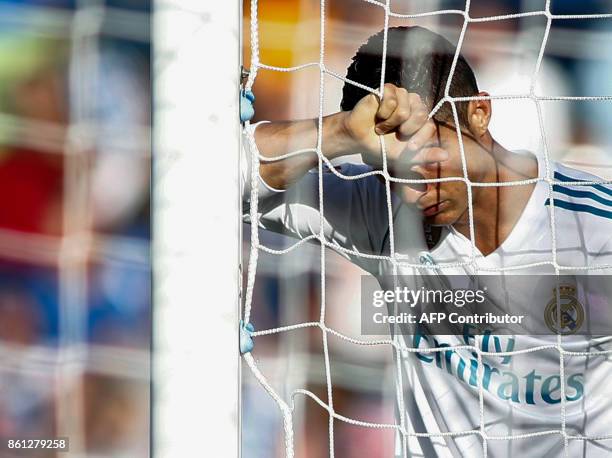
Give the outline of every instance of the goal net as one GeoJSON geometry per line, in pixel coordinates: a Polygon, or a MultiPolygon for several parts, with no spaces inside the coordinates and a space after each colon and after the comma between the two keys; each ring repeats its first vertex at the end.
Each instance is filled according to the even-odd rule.
{"type": "MultiPolygon", "coordinates": [[[[243,90],[255,92],[255,121],[316,118],[319,135],[311,148],[287,152],[276,161],[299,154],[316,156],[316,194],[318,218],[311,234],[296,240],[270,236],[261,221],[259,164],[272,160],[259,154],[251,122],[244,124],[245,149],[250,156],[249,196],[244,297],[243,322],[254,324],[254,349],[242,355],[249,369],[243,375],[243,456],[410,456],[411,445],[425,438],[433,445],[474,439],[473,456],[487,456],[490,448],[504,442],[507,452],[518,443],[554,437],[560,443],[551,449],[569,457],[577,442],[603,456],[609,448],[612,435],[578,427],[567,411],[574,392],[565,368],[571,359],[609,356],[610,350],[590,346],[587,351],[572,350],[559,332],[548,343],[514,351],[487,352],[479,335],[470,344],[454,347],[473,354],[475,371],[473,392],[477,400],[471,428],[423,430],[409,417],[410,404],[420,404],[423,396],[405,376],[416,375],[401,368],[407,361],[422,364],[410,354],[438,360],[448,357],[448,348],[415,349],[401,334],[391,329],[391,337],[367,338],[359,333],[359,298],[337,291],[358,288],[360,271],[349,266],[345,258],[364,257],[389,264],[396,277],[404,269],[423,269],[423,263],[408,258],[395,248],[392,184],[438,183],[442,180],[405,179],[394,176],[388,167],[384,140],[379,143],[383,167],[365,173],[348,176],[340,165],[326,158],[321,134],[324,116],[338,111],[342,85],[353,85],[384,99],[388,29],[400,25],[420,25],[444,35],[457,47],[440,103],[432,108],[431,117],[445,104],[451,107],[454,125],[460,125],[457,103],[473,100],[491,100],[495,114],[491,132],[506,148],[536,153],[542,170],[537,178],[508,182],[480,183],[470,179],[462,134],[458,136],[463,174],[451,179],[467,185],[470,253],[466,260],[437,265],[436,269],[471,268],[482,270],[476,245],[473,194],[482,186],[508,187],[544,183],[548,198],[546,231],[550,233],[549,260],[487,268],[489,273],[500,274],[547,266],[557,277],[567,271],[610,270],[610,265],[568,265],[559,253],[558,212],[568,209],[556,194],[559,186],[575,186],[578,192],[595,192],[597,199],[606,199],[610,175],[609,136],[601,121],[611,114],[612,92],[602,72],[611,65],[605,54],[612,27],[612,12],[599,10],[592,2],[571,7],[551,1],[481,2],[399,2],[371,0],[303,2],[249,1],[245,6],[245,64],[249,71],[243,90]],[[557,363],[556,424],[505,432],[487,413],[487,357],[527,358],[540,352],[552,355],[557,363]],[[337,245],[326,234],[324,176],[330,173],[343,180],[362,180],[374,175],[385,183],[389,241],[388,254],[364,254],[337,245]],[[356,49],[370,36],[382,30],[383,42],[380,85],[368,88],[343,76],[356,49]],[[474,63],[478,83],[491,94],[460,98],[449,95],[452,78],[460,53],[474,63]],[[553,164],[558,161],[602,177],[589,180],[566,180],[556,173],[553,164]]],[[[448,454],[461,452],[449,445],[448,454]]],[[[418,456],[428,456],[424,447],[418,456]]]]}

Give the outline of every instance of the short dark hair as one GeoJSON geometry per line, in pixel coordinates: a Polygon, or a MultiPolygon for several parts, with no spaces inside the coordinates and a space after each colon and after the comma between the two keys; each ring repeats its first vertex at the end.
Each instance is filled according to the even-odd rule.
{"type": "MultiPolygon", "coordinates": [[[[417,26],[407,26],[388,28],[385,82],[418,93],[431,110],[443,97],[455,53],[455,46],[443,37],[425,28],[417,26]]],[[[372,88],[380,87],[384,30],[371,37],[360,47],[347,70],[347,78],[372,88]]],[[[452,97],[475,96],[478,92],[478,86],[472,69],[463,56],[459,55],[449,92],[452,97]]],[[[350,111],[369,92],[349,83],[344,83],[341,110],[350,111]]],[[[453,121],[452,109],[449,103],[445,103],[434,116],[435,120],[444,122],[453,121]]],[[[460,124],[467,125],[467,102],[457,102],[457,108],[460,124]]]]}

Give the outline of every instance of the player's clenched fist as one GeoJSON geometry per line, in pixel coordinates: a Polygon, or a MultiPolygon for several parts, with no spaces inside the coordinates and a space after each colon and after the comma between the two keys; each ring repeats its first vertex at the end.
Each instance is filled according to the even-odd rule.
{"type": "Polygon", "coordinates": [[[388,159],[390,165],[399,160],[405,151],[415,152],[430,142],[435,133],[435,124],[428,117],[429,110],[418,94],[410,93],[405,89],[388,83],[384,87],[384,92],[382,100],[372,94],[367,95],[359,101],[352,111],[346,113],[344,120],[344,130],[354,144],[354,152],[360,152],[364,162],[375,167],[382,167],[382,159],[379,135],[383,135],[388,159]]]}

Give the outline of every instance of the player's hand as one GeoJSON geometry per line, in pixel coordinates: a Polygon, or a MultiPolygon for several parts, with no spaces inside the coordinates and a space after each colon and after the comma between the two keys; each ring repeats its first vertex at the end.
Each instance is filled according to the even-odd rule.
{"type": "MultiPolygon", "coordinates": [[[[390,173],[393,177],[418,180],[441,178],[441,163],[449,159],[449,153],[438,145],[436,136],[433,136],[418,152],[410,154],[410,158],[400,158],[395,167],[390,173]]],[[[439,186],[432,183],[428,184],[421,182],[406,184],[408,183],[392,182],[391,188],[402,200],[405,204],[417,204],[429,187],[439,186]]]]}
{"type": "Polygon", "coordinates": [[[387,156],[388,166],[393,169],[400,167],[400,162],[408,163],[418,150],[429,143],[435,134],[436,128],[434,122],[428,119],[429,110],[418,94],[410,93],[405,89],[388,83],[384,87],[384,92],[382,100],[373,94],[368,95],[361,99],[353,109],[346,116],[344,120],[344,128],[354,145],[355,151],[360,153],[364,162],[376,168],[381,168],[383,163],[379,137],[383,135],[387,156]]]}

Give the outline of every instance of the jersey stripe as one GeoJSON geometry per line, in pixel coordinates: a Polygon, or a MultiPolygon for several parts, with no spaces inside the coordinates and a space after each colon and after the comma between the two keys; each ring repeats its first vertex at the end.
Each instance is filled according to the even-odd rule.
{"type": "MultiPolygon", "coordinates": [[[[560,181],[569,182],[585,182],[590,180],[578,179],[566,176],[555,170],[554,178],[560,181]]],[[[590,186],[599,191],[612,197],[612,190],[600,184],[595,184],[593,185],[584,185],[586,186],[590,186]]],[[[595,181],[594,179],[589,181],[595,181]]]]}
{"type": "Polygon", "coordinates": [[[553,185],[553,191],[561,193],[572,197],[581,198],[589,198],[604,205],[612,206],[612,200],[604,198],[597,194],[593,192],[585,190],[573,189],[569,188],[559,185],[553,185]]]}
{"type": "MultiPolygon", "coordinates": [[[[565,209],[578,212],[584,212],[610,219],[612,219],[612,211],[608,211],[595,207],[588,205],[569,202],[557,199],[554,199],[554,206],[565,209]]],[[[550,198],[547,198],[545,205],[550,205],[550,198]]]]}

